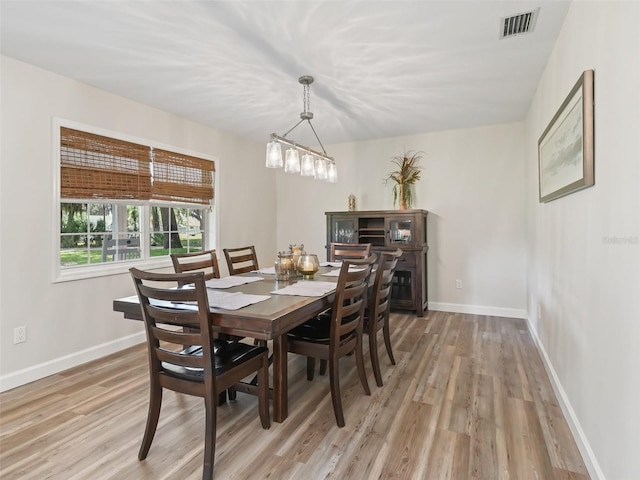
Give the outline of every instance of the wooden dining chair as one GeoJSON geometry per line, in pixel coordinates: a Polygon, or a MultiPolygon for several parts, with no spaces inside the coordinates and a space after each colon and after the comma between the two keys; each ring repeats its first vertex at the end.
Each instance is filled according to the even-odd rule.
{"type": "Polygon", "coordinates": [[[353,352],[356,359],[356,363],[361,383],[366,394],[371,395],[364,367],[362,343],[363,339],[363,320],[369,277],[376,258],[375,254],[362,261],[346,261],[342,264],[336,288],[334,301],[330,314],[317,317],[291,330],[287,336],[289,352],[307,356],[307,379],[312,380],[315,364],[315,358],[328,361],[332,402],[337,425],[342,428],[345,424],[341,399],[339,380],[339,359],[353,352]],[[362,267],[360,271],[348,271],[351,265],[362,267]]]}
{"type": "Polygon", "coordinates": [[[253,271],[259,269],[255,247],[252,244],[251,246],[235,248],[225,248],[223,250],[230,275],[236,275],[253,271]]]}
{"type": "MultiPolygon", "coordinates": [[[[204,274],[205,281],[214,278],[220,278],[220,273],[216,250],[210,250],[186,253],[171,253],[171,257],[175,272],[180,273],[202,271],[204,274]]],[[[234,342],[242,340],[244,337],[221,334],[213,334],[220,341],[224,340],[234,342]]],[[[219,394],[219,405],[226,403],[227,392],[222,390],[219,394]]],[[[229,399],[235,400],[236,396],[235,388],[231,387],[228,391],[229,399]]],[[[190,329],[186,328],[182,331],[187,331],[190,329]]]]}
{"type": "Polygon", "coordinates": [[[180,273],[200,271],[204,272],[205,281],[214,278],[220,278],[220,273],[216,249],[186,253],[172,253],[170,256],[176,273],[180,273]]]}
{"type": "Polygon", "coordinates": [[[395,270],[399,259],[404,252],[399,248],[393,252],[381,252],[374,275],[374,282],[368,300],[368,305],[365,311],[363,331],[368,335],[370,356],[376,384],[381,388],[383,384],[378,354],[377,333],[382,330],[387,352],[392,365],[396,364],[392,351],[390,336],[390,330],[389,321],[391,292],[395,270]]]}
{"type": "Polygon", "coordinates": [[[209,317],[209,306],[203,272],[174,274],[151,273],[132,268],[131,272],[140,302],[147,338],[150,381],[150,398],[146,426],[138,457],[140,461],[146,458],[156,431],[160,414],[163,388],[186,394],[203,397],[205,405],[205,434],[203,480],[212,480],[215,451],[217,407],[218,393],[227,389],[254,373],[258,373],[258,403],[260,420],[264,429],[270,428],[269,407],[268,361],[266,348],[242,343],[219,342],[215,340],[209,317]],[[189,303],[189,309],[178,309],[168,304],[189,303]],[[184,332],[176,328],[187,326],[194,330],[184,332]],[[179,288],[175,287],[192,283],[195,287],[179,288]]]}
{"type": "Polygon", "coordinates": [[[370,256],[372,244],[370,243],[361,243],[357,244],[351,243],[330,243],[330,251],[328,261],[350,260],[357,259],[365,259],[370,256]]]}

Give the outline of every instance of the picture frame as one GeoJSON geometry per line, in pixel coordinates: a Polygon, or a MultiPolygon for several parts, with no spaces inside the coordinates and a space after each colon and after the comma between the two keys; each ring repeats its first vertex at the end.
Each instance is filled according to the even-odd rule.
{"type": "Polygon", "coordinates": [[[586,70],[582,74],[540,137],[538,143],[539,193],[539,203],[545,203],[594,185],[594,70],[586,70]]]}

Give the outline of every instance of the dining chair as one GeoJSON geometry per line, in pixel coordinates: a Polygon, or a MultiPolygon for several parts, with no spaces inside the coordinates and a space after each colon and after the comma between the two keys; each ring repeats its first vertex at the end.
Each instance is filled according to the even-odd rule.
{"type": "Polygon", "coordinates": [[[230,275],[236,275],[253,271],[259,269],[255,247],[252,244],[251,246],[235,248],[225,248],[223,250],[230,275]]]}
{"type": "Polygon", "coordinates": [[[105,238],[102,241],[102,262],[135,259],[140,258],[140,239],[135,237],[133,238],[105,238]]]}
{"type": "MultiPolygon", "coordinates": [[[[220,278],[220,273],[216,250],[210,250],[186,253],[173,253],[170,255],[174,268],[175,273],[180,273],[202,271],[204,274],[205,281],[214,278],[220,278]]],[[[214,336],[220,341],[240,341],[245,337],[227,335],[214,333],[214,336]]],[[[225,404],[226,400],[227,392],[222,390],[219,394],[219,405],[225,404]]],[[[236,393],[235,388],[232,387],[228,390],[229,400],[236,400],[236,393]]],[[[188,326],[182,330],[188,331],[188,326]]]]}
{"type": "Polygon", "coordinates": [[[204,398],[205,407],[205,437],[203,471],[203,480],[210,480],[213,476],[215,450],[217,407],[217,393],[227,389],[254,373],[258,374],[258,408],[262,427],[268,429],[270,425],[268,397],[269,393],[267,348],[239,343],[218,342],[214,338],[213,331],[209,318],[209,306],[203,272],[172,274],[152,273],[130,268],[139,299],[147,337],[150,383],[150,398],[146,426],[138,457],[140,461],[146,458],[155,434],[160,414],[163,388],[204,398]],[[186,304],[184,309],[167,306],[172,304],[186,304]],[[187,326],[194,330],[184,332],[176,328],[187,326]],[[194,287],[178,287],[192,283],[194,287]]]}
{"type": "Polygon", "coordinates": [[[287,336],[288,352],[307,356],[307,379],[312,380],[316,359],[328,361],[331,394],[335,417],[339,427],[344,427],[345,423],[341,399],[339,380],[339,359],[353,352],[355,357],[359,377],[364,390],[367,395],[371,394],[368,384],[364,367],[362,343],[363,339],[363,319],[369,279],[373,265],[377,257],[373,254],[363,261],[343,261],[338,279],[333,303],[330,314],[319,316],[291,330],[287,336]],[[349,271],[349,266],[357,266],[361,269],[349,271]]]}
{"type": "Polygon", "coordinates": [[[348,260],[359,259],[365,259],[370,256],[372,244],[370,243],[330,243],[330,251],[328,261],[348,260]]]}
{"type": "Polygon", "coordinates": [[[392,351],[390,336],[390,328],[389,323],[391,292],[395,270],[399,259],[404,252],[399,248],[394,252],[381,252],[374,275],[374,281],[365,311],[363,327],[363,332],[368,335],[370,356],[377,386],[382,388],[383,384],[378,354],[377,333],[382,330],[387,353],[392,365],[396,364],[392,351]]]}
{"type": "Polygon", "coordinates": [[[203,271],[205,280],[216,278],[220,278],[220,273],[216,250],[209,250],[186,253],[172,253],[170,256],[176,273],[181,273],[199,271],[203,271]]]}

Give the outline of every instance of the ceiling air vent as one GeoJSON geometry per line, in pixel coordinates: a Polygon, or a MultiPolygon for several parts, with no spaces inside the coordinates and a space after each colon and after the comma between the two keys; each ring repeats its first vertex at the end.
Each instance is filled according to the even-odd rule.
{"type": "Polygon", "coordinates": [[[500,24],[500,38],[507,38],[533,31],[539,12],[539,8],[531,11],[508,17],[502,18],[500,24]]]}

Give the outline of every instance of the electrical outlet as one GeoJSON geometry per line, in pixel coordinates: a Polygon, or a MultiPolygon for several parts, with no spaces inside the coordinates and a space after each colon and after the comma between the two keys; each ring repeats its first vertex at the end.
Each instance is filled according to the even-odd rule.
{"type": "Polygon", "coordinates": [[[460,279],[456,279],[456,280],[455,284],[457,289],[461,289],[462,287],[462,280],[460,279]]]}
{"type": "Polygon", "coordinates": [[[14,344],[17,344],[26,342],[26,326],[22,326],[14,328],[14,344]]]}

